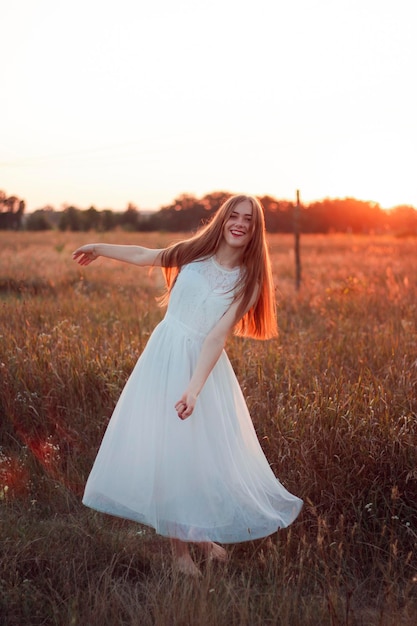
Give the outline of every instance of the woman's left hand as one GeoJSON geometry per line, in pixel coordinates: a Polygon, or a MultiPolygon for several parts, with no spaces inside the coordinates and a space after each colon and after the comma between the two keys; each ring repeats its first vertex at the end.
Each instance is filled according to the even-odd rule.
{"type": "Polygon", "coordinates": [[[181,398],[175,405],[175,409],[178,413],[178,417],[183,420],[187,419],[193,412],[196,403],[197,397],[193,394],[187,391],[186,391],[181,398]]]}

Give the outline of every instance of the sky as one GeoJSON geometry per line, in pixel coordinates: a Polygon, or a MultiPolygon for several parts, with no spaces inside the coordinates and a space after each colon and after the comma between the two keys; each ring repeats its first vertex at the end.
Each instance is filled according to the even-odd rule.
{"type": "Polygon", "coordinates": [[[268,195],[280,199],[294,199],[298,188],[304,203],[328,197],[351,197],[379,203],[385,209],[404,203],[417,207],[417,39],[415,35],[415,0],[85,0],[17,0],[0,2],[0,189],[25,200],[28,212],[49,205],[57,209],[68,203],[81,208],[124,210],[130,201],[142,210],[164,207],[184,192],[199,197],[214,191],[268,195]]]}

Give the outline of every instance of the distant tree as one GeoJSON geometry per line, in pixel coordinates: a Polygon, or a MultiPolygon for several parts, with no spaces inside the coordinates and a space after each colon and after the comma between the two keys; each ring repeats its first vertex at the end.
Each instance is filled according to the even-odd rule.
{"type": "Polygon", "coordinates": [[[0,194],[0,229],[7,230],[17,230],[21,228],[25,206],[25,202],[16,196],[8,196],[2,191],[0,194]]]}
{"type": "Polygon", "coordinates": [[[105,232],[110,231],[115,228],[116,224],[116,219],[113,211],[109,209],[106,209],[101,212],[100,230],[101,230],[105,232]]]}
{"type": "Polygon", "coordinates": [[[287,201],[281,200],[277,200],[269,196],[262,196],[260,199],[265,211],[265,221],[267,232],[279,232],[288,233],[293,231],[293,204],[287,201]]]}
{"type": "Polygon", "coordinates": [[[398,234],[407,235],[417,235],[417,211],[412,205],[398,205],[389,211],[388,214],[389,223],[391,230],[398,234]]]}
{"type": "Polygon", "coordinates": [[[213,192],[204,196],[200,202],[202,204],[209,215],[215,213],[218,209],[232,194],[228,192],[222,191],[217,192],[213,192]]]}
{"type": "Polygon", "coordinates": [[[49,229],[54,229],[58,228],[62,213],[59,211],[55,211],[54,207],[50,205],[45,205],[45,206],[35,210],[33,213],[28,214],[24,223],[25,228],[29,230],[36,230],[40,229],[42,230],[46,229],[41,225],[43,224],[47,225],[49,229]]]}
{"type": "Polygon", "coordinates": [[[349,197],[342,199],[337,198],[335,199],[326,198],[322,201],[311,203],[307,206],[304,215],[304,222],[305,232],[354,232],[359,233],[364,232],[379,231],[385,228],[386,216],[378,204],[374,202],[368,202],[349,197]]]}
{"type": "Polygon", "coordinates": [[[82,229],[85,231],[96,230],[100,229],[101,220],[101,216],[99,211],[92,206],[90,208],[82,212],[82,229]]]}
{"type": "Polygon", "coordinates": [[[126,210],[121,214],[118,221],[124,230],[130,231],[134,231],[138,230],[139,222],[139,211],[137,207],[133,204],[129,203],[126,210]]]}
{"type": "Polygon", "coordinates": [[[75,207],[69,206],[62,212],[58,226],[61,231],[73,231],[77,232],[82,230],[82,220],[81,211],[75,207]]]}
{"type": "Polygon", "coordinates": [[[158,220],[160,229],[166,230],[172,232],[184,232],[194,230],[201,225],[202,221],[208,218],[207,201],[199,200],[192,195],[188,194],[182,194],[174,200],[173,204],[162,208],[155,219],[158,220]]]}
{"type": "Polygon", "coordinates": [[[25,228],[30,231],[45,231],[53,229],[51,222],[49,221],[45,211],[42,208],[31,213],[27,216],[25,224],[25,228]]]}

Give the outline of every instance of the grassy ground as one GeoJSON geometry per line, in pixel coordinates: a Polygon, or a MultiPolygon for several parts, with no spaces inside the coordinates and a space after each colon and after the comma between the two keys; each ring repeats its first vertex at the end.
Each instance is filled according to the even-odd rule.
{"type": "MultiPolygon", "coordinates": [[[[102,260],[84,270],[72,263],[70,251],[96,235],[55,233],[0,233],[0,526],[0,623],[10,626],[46,624],[92,626],[145,625],[166,626],[363,625],[414,625],[417,611],[417,330],[416,241],[384,237],[302,236],[303,283],[299,294],[294,291],[292,237],[275,235],[270,239],[279,305],[280,338],[266,343],[232,338],[227,349],[249,405],[258,436],[273,469],[287,488],[304,499],[306,507],[291,528],[265,540],[230,547],[230,562],[221,568],[202,562],[203,580],[188,581],[171,570],[168,544],[149,529],[88,510],[79,503],[83,488],[105,427],[122,388],[153,328],[163,313],[154,300],[163,284],[159,273],[102,260]]],[[[173,239],[165,234],[118,234],[99,236],[103,240],[161,246],[173,239]]]]}

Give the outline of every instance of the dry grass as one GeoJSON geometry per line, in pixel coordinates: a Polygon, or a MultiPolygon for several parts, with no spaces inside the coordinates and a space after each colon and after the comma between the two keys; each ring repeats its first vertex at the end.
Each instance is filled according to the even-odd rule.
{"type": "MultiPolygon", "coordinates": [[[[200,583],[186,580],[171,570],[168,544],[148,529],[92,512],[79,504],[82,490],[111,410],[154,325],[162,315],[154,300],[162,285],[160,274],[102,260],[83,271],[71,261],[70,251],[92,237],[87,234],[0,234],[0,447],[0,515],[2,546],[0,554],[0,618],[6,626],[45,625],[263,626],[268,625],[408,625],[415,624],[417,572],[416,556],[417,518],[417,257],[415,240],[345,236],[306,236],[302,238],[303,284],[300,293],[294,293],[292,237],[275,235],[270,240],[278,289],[280,338],[268,343],[231,339],[228,351],[246,396],[261,443],[277,475],[288,488],[306,501],[302,514],[291,528],[263,541],[232,546],[230,562],[222,568],[202,564],[204,575],[200,583]]],[[[144,244],[160,246],[171,240],[171,235],[147,234],[139,237],[144,244]]],[[[138,235],[106,234],[107,241],[135,242],[138,235]]]]}

